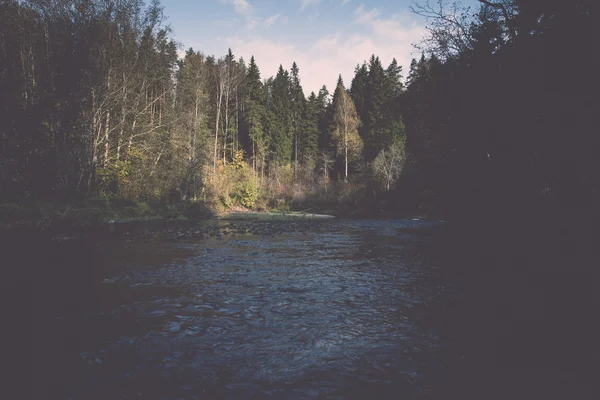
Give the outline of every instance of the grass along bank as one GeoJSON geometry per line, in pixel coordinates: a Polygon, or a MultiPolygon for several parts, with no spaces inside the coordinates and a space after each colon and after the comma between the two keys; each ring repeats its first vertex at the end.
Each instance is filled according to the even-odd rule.
{"type": "Polygon", "coordinates": [[[0,229],[23,228],[31,228],[44,229],[49,228],[66,229],[87,226],[92,226],[112,222],[127,222],[161,220],[199,220],[213,218],[216,214],[203,203],[151,203],[131,200],[110,196],[91,198],[79,204],[61,204],[48,202],[5,203],[0,205],[0,229]]]}

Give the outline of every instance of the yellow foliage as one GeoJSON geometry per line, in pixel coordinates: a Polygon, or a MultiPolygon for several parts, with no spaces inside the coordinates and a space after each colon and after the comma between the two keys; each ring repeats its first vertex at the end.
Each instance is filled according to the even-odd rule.
{"type": "Polygon", "coordinates": [[[255,176],[251,168],[243,159],[243,153],[240,151],[235,154],[232,162],[226,165],[219,163],[216,170],[209,173],[208,186],[209,191],[215,198],[219,200],[224,207],[229,208],[236,206],[240,206],[249,209],[254,207],[258,198],[258,188],[255,176]]]}

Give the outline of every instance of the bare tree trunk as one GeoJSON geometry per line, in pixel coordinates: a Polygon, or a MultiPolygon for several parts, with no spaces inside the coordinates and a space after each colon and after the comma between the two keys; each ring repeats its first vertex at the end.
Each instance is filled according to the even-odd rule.
{"type": "Polygon", "coordinates": [[[236,134],[234,140],[234,149],[232,155],[238,151],[239,143],[239,120],[238,89],[238,83],[236,79],[235,94],[235,110],[236,130],[236,134]]]}
{"type": "Polygon", "coordinates": [[[109,142],[110,120],[110,110],[107,110],[106,115],[105,124],[104,129],[105,127],[104,142],[104,154],[103,167],[107,167],[108,166],[109,158],[109,146],[110,142],[109,142]]]}
{"type": "MultiPolygon", "coordinates": [[[[109,140],[110,126],[110,105],[107,106],[105,125],[104,138],[104,154],[103,167],[107,167],[109,162],[109,148],[110,144],[109,140]]],[[[107,92],[110,97],[111,81],[111,70],[109,66],[107,81],[107,92]]]]}
{"type": "Polygon", "coordinates": [[[134,134],[136,126],[137,120],[137,116],[134,116],[134,119],[132,123],[132,131],[130,137],[129,135],[129,139],[127,149],[126,160],[129,156],[130,152],[132,146],[134,134]]]}
{"type": "Polygon", "coordinates": [[[224,133],[223,142],[223,165],[226,165],[226,159],[227,145],[228,125],[228,111],[227,96],[226,94],[225,115],[224,133]]]}
{"type": "Polygon", "coordinates": [[[349,182],[348,181],[348,143],[347,139],[348,129],[347,125],[345,123],[344,130],[344,139],[345,159],[345,183],[349,182]]]}
{"type": "Polygon", "coordinates": [[[255,144],[253,140],[252,142],[252,155],[253,171],[256,175],[256,161],[255,148],[255,144]]]}
{"type": "Polygon", "coordinates": [[[35,76],[35,60],[33,54],[33,49],[31,45],[30,44],[29,50],[29,54],[31,69],[31,78],[32,86],[31,84],[32,95],[35,94],[36,81],[35,76]]]}
{"type": "Polygon", "coordinates": [[[96,167],[98,164],[98,148],[100,143],[100,139],[102,131],[102,124],[99,118],[97,120],[94,114],[93,120],[94,130],[97,130],[97,132],[94,136],[92,146],[91,162],[90,164],[87,185],[88,192],[91,188],[92,178],[94,174],[96,167]]]}
{"type": "Polygon", "coordinates": [[[223,92],[222,87],[222,82],[219,82],[217,88],[218,86],[217,101],[217,111],[216,115],[215,134],[214,151],[213,168],[216,172],[217,159],[218,149],[218,143],[219,125],[221,106],[223,92]]]}
{"type": "Polygon", "coordinates": [[[191,140],[191,154],[190,161],[194,160],[195,158],[196,140],[198,125],[199,102],[199,98],[198,91],[196,92],[195,111],[193,129],[191,140]]]}
{"type": "Polygon", "coordinates": [[[229,65],[226,65],[227,71],[225,87],[225,123],[224,127],[223,150],[223,162],[224,166],[226,163],[227,143],[227,139],[229,127],[229,114],[230,92],[230,88],[231,84],[230,79],[230,69],[229,65]]]}
{"type": "Polygon", "coordinates": [[[160,98],[162,99],[157,103],[158,109],[158,114],[159,112],[158,119],[158,124],[159,126],[162,125],[162,113],[164,98],[160,98]]]}
{"type": "Polygon", "coordinates": [[[134,115],[131,129],[131,133],[129,137],[127,148],[126,161],[129,156],[129,153],[131,149],[135,132],[137,121],[138,114],[145,112],[138,113],[138,109],[141,101],[144,94],[146,97],[146,108],[147,106],[147,92],[145,88],[146,80],[144,77],[141,87],[140,92],[136,99],[134,110],[134,115]]]}
{"type": "Polygon", "coordinates": [[[25,78],[25,87],[23,92],[23,96],[26,104],[28,103],[28,87],[26,70],[24,57],[23,50],[21,47],[19,50],[20,55],[21,67],[23,71],[23,75],[25,78]]]}
{"type": "Polygon", "coordinates": [[[120,161],[120,156],[125,124],[126,112],[127,91],[125,82],[126,82],[125,72],[123,72],[123,96],[121,108],[121,115],[119,133],[117,139],[116,161],[120,161]]]}
{"type": "MultiPolygon", "coordinates": [[[[296,179],[297,172],[298,158],[298,138],[297,129],[295,125],[294,130],[295,150],[294,172],[294,179],[296,179]]],[[[296,122],[293,123],[296,124],[296,122]]]]}
{"type": "Polygon", "coordinates": [[[151,170],[150,177],[152,177],[155,171],[155,169],[162,155],[163,151],[164,150],[161,150],[155,161],[151,170]]]}
{"type": "Polygon", "coordinates": [[[345,151],[345,181],[347,184],[348,180],[348,148],[346,144],[345,151]]]}
{"type": "MultiPolygon", "coordinates": [[[[153,100],[151,100],[149,111],[149,116],[150,124],[148,125],[153,126],[154,124],[155,104],[153,100]]],[[[150,99],[154,98],[152,96],[153,91],[154,90],[150,89],[150,99]]]]}
{"type": "Polygon", "coordinates": [[[265,151],[262,151],[261,156],[261,179],[260,184],[261,188],[264,180],[265,159],[266,155],[265,156],[265,151]]]}

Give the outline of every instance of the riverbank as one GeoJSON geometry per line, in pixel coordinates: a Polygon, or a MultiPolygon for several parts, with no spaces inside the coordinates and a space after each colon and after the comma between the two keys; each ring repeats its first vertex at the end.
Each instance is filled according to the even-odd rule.
{"type": "Polygon", "coordinates": [[[216,216],[215,212],[203,203],[175,203],[167,204],[161,203],[153,204],[117,198],[96,198],[77,204],[62,204],[46,202],[34,202],[22,204],[8,203],[0,204],[0,230],[27,229],[35,229],[68,230],[76,228],[91,227],[107,224],[137,222],[176,220],[203,220],[212,218],[216,216]]]}
{"type": "Polygon", "coordinates": [[[68,231],[91,228],[108,224],[117,224],[138,222],[167,221],[199,221],[213,219],[236,220],[262,220],[266,221],[291,220],[314,220],[338,217],[345,218],[416,218],[413,214],[404,211],[388,204],[362,204],[351,207],[347,205],[325,204],[308,208],[303,207],[297,209],[288,207],[262,207],[255,210],[239,208],[222,209],[203,202],[153,203],[136,201],[114,197],[91,198],[81,203],[62,204],[49,202],[7,203],[0,204],[0,231],[25,230],[33,230],[68,231]]]}

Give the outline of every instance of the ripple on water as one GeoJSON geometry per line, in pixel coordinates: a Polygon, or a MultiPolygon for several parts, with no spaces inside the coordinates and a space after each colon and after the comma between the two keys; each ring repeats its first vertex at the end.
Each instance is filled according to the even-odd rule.
{"type": "MultiPolygon", "coordinates": [[[[409,232],[425,225],[423,221],[333,221],[322,226],[320,231],[270,237],[225,235],[221,241],[197,239],[184,243],[166,242],[157,247],[133,247],[130,251],[185,253],[186,257],[177,257],[158,266],[154,263],[131,265],[105,280],[104,285],[118,285],[127,278],[127,287],[119,286],[121,292],[134,291],[135,296],[124,296],[129,301],[112,308],[112,315],[116,320],[127,312],[140,320],[160,320],[161,326],[151,325],[123,343],[123,338],[104,336],[99,347],[120,363],[121,375],[113,374],[110,369],[95,378],[105,383],[106,397],[125,395],[113,383],[125,378],[124,369],[129,379],[157,373],[175,382],[186,380],[177,387],[187,393],[228,393],[230,398],[246,398],[253,395],[298,398],[346,396],[348,388],[366,388],[400,384],[407,393],[419,390],[425,375],[418,367],[429,362],[429,353],[420,350],[420,346],[433,347],[439,338],[420,326],[413,309],[428,302],[434,290],[424,283],[435,270],[418,258],[413,258],[413,244],[420,240],[409,232]],[[119,358],[120,353],[130,356],[119,358]]],[[[82,393],[91,393],[92,389],[80,381],[72,384],[82,393]]],[[[177,398],[177,390],[164,398],[177,398]]]]}

